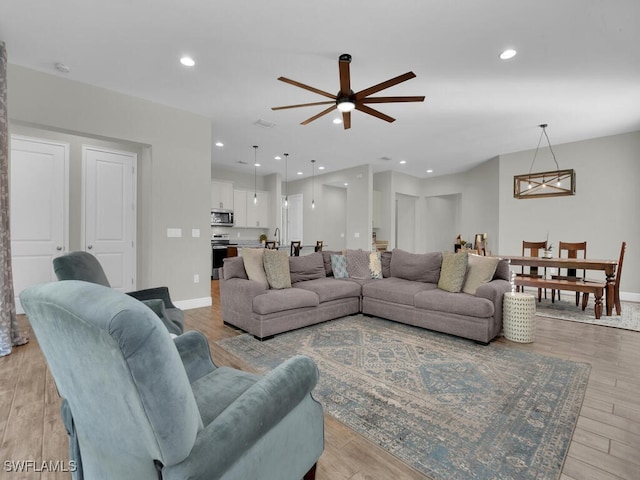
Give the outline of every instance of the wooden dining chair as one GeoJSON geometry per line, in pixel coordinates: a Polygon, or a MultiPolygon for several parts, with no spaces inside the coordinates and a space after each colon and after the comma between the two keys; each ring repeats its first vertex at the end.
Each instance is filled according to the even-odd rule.
{"type": "MultiPolygon", "coordinates": [[[[522,256],[536,257],[540,257],[542,252],[547,249],[547,241],[536,242],[522,241],[522,256]]],[[[541,278],[542,276],[539,272],[538,267],[533,266],[529,267],[522,266],[522,270],[521,273],[516,273],[517,276],[523,276],[537,278],[541,278]]],[[[538,301],[540,302],[542,298],[542,288],[538,288],[538,301]]],[[[524,291],[523,287],[518,287],[518,291],[520,288],[524,291]]],[[[545,290],[545,299],[546,297],[546,288],[545,290]]]]}
{"type": "MultiPolygon", "coordinates": [[[[581,251],[582,254],[582,259],[586,258],[587,242],[564,242],[560,241],[558,248],[558,257],[563,257],[563,252],[566,252],[566,258],[577,258],[581,251]]],[[[566,275],[562,275],[559,268],[558,275],[551,277],[555,279],[574,281],[585,278],[586,272],[584,269],[582,272],[582,277],[578,276],[576,269],[567,269],[566,275]]],[[[580,301],[580,292],[576,292],[576,306],[578,306],[580,301]]],[[[555,294],[556,290],[552,290],[552,304],[555,300],[555,294]]],[[[560,290],[557,290],[558,299],[560,302],[560,290]]]]}
{"type": "Polygon", "coordinates": [[[316,243],[315,250],[314,250],[315,252],[322,251],[323,247],[323,242],[322,240],[318,240],[316,243]]]}
{"type": "Polygon", "coordinates": [[[276,241],[266,241],[265,244],[265,248],[270,249],[276,249],[276,241]]]}
{"type": "Polygon", "coordinates": [[[291,241],[290,252],[290,256],[298,256],[300,255],[301,245],[301,241],[291,241]]]}
{"type": "MultiPolygon", "coordinates": [[[[622,241],[621,249],[618,264],[616,269],[616,273],[614,287],[614,297],[613,299],[617,315],[621,315],[620,288],[620,281],[623,262],[624,257],[626,249],[626,242],[622,241]]],[[[584,310],[588,302],[589,294],[584,292],[582,300],[582,309],[584,310]]],[[[584,279],[585,283],[599,283],[603,280],[589,279],[584,279]]]]}

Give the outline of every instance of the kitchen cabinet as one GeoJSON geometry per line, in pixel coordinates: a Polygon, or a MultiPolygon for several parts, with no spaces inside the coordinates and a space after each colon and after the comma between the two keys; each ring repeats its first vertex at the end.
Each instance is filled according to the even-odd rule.
{"type": "Polygon", "coordinates": [[[227,209],[234,210],[234,197],[233,182],[217,180],[212,180],[211,185],[211,207],[217,209],[227,209]]]}
{"type": "Polygon", "coordinates": [[[270,201],[270,192],[260,191],[255,192],[257,197],[257,204],[254,204],[254,191],[234,190],[233,194],[234,202],[235,227],[262,228],[271,228],[270,201]]]}

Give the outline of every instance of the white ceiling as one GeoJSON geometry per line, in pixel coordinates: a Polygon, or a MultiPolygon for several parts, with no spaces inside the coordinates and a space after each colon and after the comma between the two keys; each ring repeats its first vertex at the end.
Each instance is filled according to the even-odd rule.
{"type": "MultiPolygon", "coordinates": [[[[275,155],[289,152],[289,172],[300,170],[310,176],[312,158],[331,171],[370,162],[376,172],[391,169],[417,176],[441,175],[465,170],[499,154],[535,148],[540,135],[539,123],[547,123],[551,145],[640,130],[640,0],[326,0],[322,1],[282,0],[258,1],[224,0],[1,0],[0,5],[0,39],[7,43],[9,62],[191,111],[211,118],[213,141],[223,141],[224,148],[213,147],[212,160],[215,164],[253,173],[253,145],[258,145],[259,173],[283,172],[283,161],[274,160],[275,155]],[[338,56],[343,53],[352,54],[351,85],[355,92],[411,70],[418,76],[377,95],[425,95],[425,103],[381,104],[374,107],[398,120],[391,124],[357,111],[352,113],[352,128],[346,131],[328,115],[304,127],[298,123],[324,109],[318,106],[272,112],[273,106],[322,101],[326,98],[275,80],[281,75],[329,92],[338,92],[338,56]],[[507,47],[515,48],[519,55],[508,61],[499,60],[498,54],[507,47]],[[183,67],[178,60],[187,53],[198,63],[191,69],[183,67]],[[54,69],[55,62],[65,63],[72,70],[66,75],[54,69]],[[272,129],[253,125],[259,118],[276,124],[272,129]]],[[[558,158],[561,168],[573,168],[558,158]]]]}

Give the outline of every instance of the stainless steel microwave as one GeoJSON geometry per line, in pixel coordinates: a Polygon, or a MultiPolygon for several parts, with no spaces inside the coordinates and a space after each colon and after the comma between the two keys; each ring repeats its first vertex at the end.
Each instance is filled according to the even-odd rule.
{"type": "Polygon", "coordinates": [[[232,210],[222,209],[212,209],[211,214],[211,226],[226,226],[230,227],[234,225],[234,214],[232,210]]]}

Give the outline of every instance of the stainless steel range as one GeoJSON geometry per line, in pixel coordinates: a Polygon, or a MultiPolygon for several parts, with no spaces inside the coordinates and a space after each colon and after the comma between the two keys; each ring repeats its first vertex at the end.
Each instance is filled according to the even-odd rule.
{"type": "Polygon", "coordinates": [[[223,261],[227,256],[227,250],[230,245],[236,245],[230,243],[229,234],[212,234],[211,242],[212,250],[212,270],[211,279],[218,279],[219,277],[218,269],[223,266],[223,261]]]}

